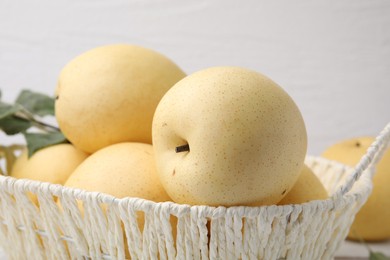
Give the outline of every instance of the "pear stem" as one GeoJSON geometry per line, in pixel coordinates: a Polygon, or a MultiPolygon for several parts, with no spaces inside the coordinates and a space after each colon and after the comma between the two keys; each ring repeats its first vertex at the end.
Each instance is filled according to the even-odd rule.
{"type": "Polygon", "coordinates": [[[188,151],[190,151],[190,149],[189,144],[184,144],[186,145],[182,145],[175,148],[176,153],[188,151]]]}

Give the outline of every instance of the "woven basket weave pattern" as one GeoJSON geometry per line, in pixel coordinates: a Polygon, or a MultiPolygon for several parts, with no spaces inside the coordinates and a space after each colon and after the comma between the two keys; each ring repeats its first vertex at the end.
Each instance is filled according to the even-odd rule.
{"type": "Polygon", "coordinates": [[[105,194],[84,191],[51,184],[0,176],[0,245],[11,259],[123,259],[127,257],[134,259],[321,259],[331,259],[341,243],[345,238],[355,215],[367,199],[372,187],[371,177],[374,171],[373,167],[389,143],[390,125],[388,125],[378,137],[372,148],[354,169],[322,158],[308,157],[306,163],[319,177],[331,196],[326,200],[296,205],[256,207],[216,207],[179,205],[171,202],[157,203],[141,199],[133,198],[118,199],[105,194]],[[142,231],[137,224],[138,212],[144,212],[145,224],[142,231]],[[29,200],[30,191],[38,196],[39,208],[29,200]],[[177,224],[171,227],[171,217],[177,220],[177,224]],[[82,202],[83,212],[79,209],[82,202]]]}

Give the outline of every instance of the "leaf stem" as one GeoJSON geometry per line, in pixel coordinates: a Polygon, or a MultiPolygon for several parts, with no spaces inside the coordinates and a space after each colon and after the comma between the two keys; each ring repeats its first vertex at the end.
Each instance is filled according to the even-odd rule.
{"type": "MultiPolygon", "coordinates": [[[[23,105],[19,104],[14,104],[18,107],[18,111],[13,113],[12,117],[13,116],[17,118],[25,121],[30,122],[36,127],[41,130],[45,132],[60,132],[59,128],[46,123],[41,121],[37,120],[31,112],[26,109],[23,105]]],[[[0,103],[7,105],[13,105],[6,102],[0,100],[0,103]]]]}
{"type": "Polygon", "coordinates": [[[37,120],[30,112],[23,108],[20,111],[15,113],[14,116],[22,120],[28,121],[30,122],[36,127],[44,131],[49,132],[60,132],[60,129],[56,127],[41,121],[37,120]]]}

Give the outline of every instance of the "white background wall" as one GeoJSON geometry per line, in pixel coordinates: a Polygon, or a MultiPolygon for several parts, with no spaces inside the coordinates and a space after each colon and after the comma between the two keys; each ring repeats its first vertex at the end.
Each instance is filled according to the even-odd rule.
{"type": "MultiPolygon", "coordinates": [[[[136,0],[94,1],[53,1],[1,0],[0,5],[0,86],[4,100],[12,101],[22,88],[28,88],[53,94],[58,73],[71,58],[91,48],[105,44],[122,42],[136,44],[154,49],[171,58],[188,73],[212,66],[221,65],[244,66],[266,74],[281,85],[295,100],[303,113],[309,136],[309,153],[318,154],[328,145],[340,139],[362,135],[376,135],[390,119],[390,0],[345,0],[241,1],[171,0],[149,1],[136,0]]],[[[20,138],[10,138],[0,135],[0,142],[5,143],[24,140],[20,138]]]]}

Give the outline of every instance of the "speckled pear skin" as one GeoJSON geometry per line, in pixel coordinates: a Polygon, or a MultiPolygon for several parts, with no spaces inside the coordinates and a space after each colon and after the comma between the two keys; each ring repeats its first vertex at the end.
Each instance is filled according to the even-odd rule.
{"type": "Polygon", "coordinates": [[[155,112],[152,134],[158,172],[161,181],[171,198],[178,203],[218,206],[248,205],[255,202],[265,205],[278,203],[295,183],[303,166],[307,148],[307,134],[303,118],[297,106],[288,94],[273,81],[257,72],[237,67],[214,67],[197,72],[181,80],[164,95],[155,112]],[[175,153],[175,148],[188,143],[190,151],[175,153]]]}
{"type": "Polygon", "coordinates": [[[290,191],[277,205],[299,204],[306,203],[315,200],[324,200],[328,198],[328,194],[327,191],[319,179],[311,169],[305,165],[304,166],[301,173],[297,181],[293,187],[290,191]]]}
{"type": "Polygon", "coordinates": [[[113,144],[124,142],[133,142],[152,143],[152,137],[151,132],[153,115],[160,100],[167,90],[186,75],[178,66],[165,56],[150,49],[138,46],[126,44],[112,44],[98,47],[90,50],[74,58],[62,69],[58,79],[56,90],[55,114],[60,128],[69,141],[79,149],[91,154],[98,150],[113,144]]]}

